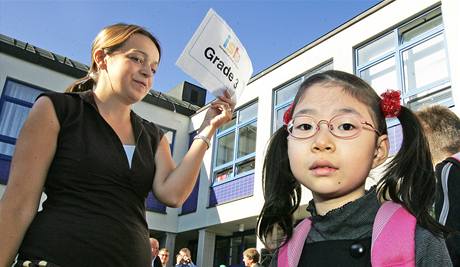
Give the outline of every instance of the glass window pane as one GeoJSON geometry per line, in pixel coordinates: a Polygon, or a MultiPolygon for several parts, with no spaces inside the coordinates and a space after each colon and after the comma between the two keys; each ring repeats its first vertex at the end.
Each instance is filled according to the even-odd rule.
{"type": "Polygon", "coordinates": [[[313,75],[327,70],[331,70],[333,67],[332,61],[311,70],[302,77],[296,80],[290,84],[282,88],[281,88],[274,92],[275,96],[275,106],[277,106],[275,109],[274,123],[273,127],[273,131],[275,131],[283,125],[283,117],[285,110],[290,106],[286,103],[290,104],[294,98],[302,82],[306,79],[313,75]]]}
{"type": "Polygon", "coordinates": [[[17,138],[20,131],[28,115],[30,108],[20,105],[9,102],[4,102],[2,109],[0,113],[0,134],[3,135],[15,138],[17,138]]]}
{"type": "Polygon", "coordinates": [[[422,109],[422,108],[434,105],[442,105],[448,107],[452,106],[453,105],[452,92],[450,88],[447,90],[443,90],[412,102],[409,102],[409,108],[412,110],[416,111],[422,109]]]}
{"type": "Polygon", "coordinates": [[[328,63],[323,65],[317,68],[312,70],[303,76],[304,80],[315,74],[325,71],[330,70],[332,70],[333,64],[332,66],[332,62],[330,62],[328,63]]]}
{"type": "Polygon", "coordinates": [[[408,50],[403,52],[404,78],[405,92],[409,93],[421,88],[435,84],[449,79],[446,52],[444,46],[444,36],[441,34],[418,45],[408,50]]]}
{"type": "Polygon", "coordinates": [[[388,59],[370,67],[360,72],[360,77],[369,83],[379,95],[387,89],[398,89],[397,75],[396,70],[394,56],[388,59]]]}
{"type": "Polygon", "coordinates": [[[6,155],[8,156],[12,156],[15,148],[15,146],[11,144],[0,142],[0,154],[6,155]]]}
{"type": "Polygon", "coordinates": [[[276,110],[275,119],[274,129],[273,130],[275,131],[284,125],[283,118],[285,111],[289,108],[290,104],[280,109],[276,110]]]}
{"type": "Polygon", "coordinates": [[[249,159],[239,163],[238,164],[236,167],[236,175],[253,170],[254,170],[255,166],[255,160],[256,159],[252,158],[250,159],[249,159]]]}
{"type": "Polygon", "coordinates": [[[6,89],[5,94],[11,97],[12,97],[26,101],[30,103],[34,103],[36,98],[42,91],[35,89],[32,88],[28,86],[12,81],[8,81],[6,87],[6,89]]]}
{"type": "Polygon", "coordinates": [[[236,122],[236,120],[234,117],[233,119],[225,124],[219,128],[219,132],[225,131],[225,130],[230,128],[234,126],[236,122]]]}
{"type": "Polygon", "coordinates": [[[401,125],[399,123],[387,129],[388,133],[389,145],[390,145],[389,154],[391,156],[395,155],[399,150],[401,146],[403,138],[403,134],[401,125]]]}
{"type": "Polygon", "coordinates": [[[238,123],[245,122],[256,117],[257,116],[257,112],[258,106],[257,102],[239,111],[239,116],[238,123]]]}
{"type": "Polygon", "coordinates": [[[234,266],[238,264],[239,263],[242,256],[241,256],[244,250],[243,243],[242,245],[242,240],[243,236],[235,236],[237,237],[233,237],[231,241],[231,255],[232,253],[231,259],[231,263],[233,263],[229,266],[234,266]]]}
{"type": "Polygon", "coordinates": [[[215,178],[215,182],[222,182],[232,177],[232,167],[229,167],[222,170],[218,170],[220,171],[216,172],[215,178]]]}
{"type": "Polygon", "coordinates": [[[239,129],[238,151],[238,158],[255,152],[256,142],[256,135],[257,131],[256,122],[250,124],[239,129]]]}
{"type": "Polygon", "coordinates": [[[215,241],[214,258],[214,262],[213,266],[219,266],[223,265],[225,266],[230,265],[229,261],[230,249],[230,238],[226,238],[224,239],[216,239],[215,241]]]}
{"type": "Polygon", "coordinates": [[[395,50],[395,34],[391,33],[372,42],[361,48],[357,50],[358,58],[358,64],[359,66],[367,64],[373,61],[386,54],[395,50]]]}
{"type": "MultiPolygon", "coordinates": [[[[442,18],[439,14],[439,16],[433,18],[427,21],[425,17],[421,18],[406,26],[407,30],[401,34],[401,38],[403,43],[411,42],[413,40],[424,33],[429,31],[438,26],[443,24],[442,18]]],[[[404,29],[401,30],[404,31],[404,29]]]]}
{"type": "Polygon", "coordinates": [[[302,77],[297,79],[281,88],[275,91],[275,105],[279,105],[292,100],[295,96],[302,82],[309,77],[317,73],[322,72],[327,70],[331,70],[333,66],[331,61],[328,63],[311,70],[302,77]]]}
{"type": "Polygon", "coordinates": [[[235,132],[233,132],[229,134],[219,138],[217,144],[218,145],[217,150],[216,162],[216,166],[218,166],[231,161],[233,160],[234,143],[235,139],[235,132]]]}
{"type": "Polygon", "coordinates": [[[291,101],[295,96],[299,87],[301,84],[301,79],[298,79],[292,83],[282,88],[278,89],[275,93],[275,105],[278,105],[288,101],[291,101]]]}

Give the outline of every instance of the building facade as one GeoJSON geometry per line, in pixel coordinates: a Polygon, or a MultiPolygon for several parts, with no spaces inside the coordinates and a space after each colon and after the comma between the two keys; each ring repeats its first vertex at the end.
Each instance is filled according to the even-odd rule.
{"type": "MultiPolygon", "coordinates": [[[[415,110],[428,105],[439,104],[449,107],[460,116],[460,62],[454,58],[460,58],[460,2],[456,0],[395,0],[381,2],[373,7],[252,77],[237,103],[233,120],[218,130],[204,159],[199,178],[191,195],[181,208],[170,208],[158,203],[151,195],[147,201],[147,219],[152,235],[158,238],[162,247],[168,247],[172,253],[183,247],[189,247],[198,266],[228,266],[241,264],[242,252],[249,247],[264,248],[255,235],[256,220],[263,204],[261,176],[264,155],[269,138],[276,129],[281,126],[283,113],[292,101],[299,85],[307,77],[322,70],[333,69],[354,73],[370,83],[379,94],[388,88],[401,90],[403,104],[415,110]]],[[[0,54],[0,85],[2,89],[0,101],[0,173],[2,184],[6,182],[8,164],[20,126],[38,91],[43,89],[61,91],[77,76],[54,69],[42,62],[27,60],[1,49],[0,54]],[[21,107],[11,109],[14,104],[21,107]]],[[[168,131],[174,159],[179,162],[187,150],[205,114],[207,107],[187,106],[186,102],[152,92],[151,98],[133,107],[141,116],[158,124],[168,131]],[[177,107],[184,108],[187,112],[179,112],[177,107]]],[[[397,120],[388,120],[391,154],[398,150],[402,135],[397,120]]],[[[298,219],[306,216],[305,206],[312,196],[307,190],[303,190],[301,206],[295,215],[298,219]]],[[[85,72],[85,67],[72,63],[72,68],[85,72]]],[[[67,65],[65,57],[60,64],[67,65]]],[[[0,195],[5,186],[0,185],[0,195]]]]}

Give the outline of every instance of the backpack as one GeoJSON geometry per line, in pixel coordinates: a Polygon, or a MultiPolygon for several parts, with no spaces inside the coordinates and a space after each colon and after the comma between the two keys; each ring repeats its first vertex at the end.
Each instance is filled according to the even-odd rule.
{"type": "Polygon", "coordinates": [[[438,220],[440,224],[445,225],[446,223],[449,212],[449,206],[450,206],[448,194],[448,182],[450,170],[453,165],[451,161],[455,161],[455,160],[460,163],[460,151],[447,159],[452,159],[444,165],[441,171],[440,184],[441,182],[443,197],[442,208],[438,220]]]}
{"type": "MultiPolygon", "coordinates": [[[[415,266],[415,236],[416,218],[403,207],[399,204],[389,201],[387,201],[382,204],[377,213],[373,226],[371,248],[371,262],[372,266],[377,267],[390,266],[411,267],[415,266]]],[[[304,244],[311,227],[311,220],[307,218],[300,222],[295,228],[291,239],[279,249],[277,266],[282,267],[296,267],[300,259],[304,244]]]]}

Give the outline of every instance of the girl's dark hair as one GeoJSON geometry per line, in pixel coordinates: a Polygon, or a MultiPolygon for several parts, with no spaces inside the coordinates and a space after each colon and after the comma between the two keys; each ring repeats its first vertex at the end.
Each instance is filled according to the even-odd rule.
{"type": "MultiPolygon", "coordinates": [[[[398,118],[401,124],[404,136],[400,150],[388,164],[383,176],[377,185],[377,191],[381,198],[399,203],[417,218],[418,224],[435,234],[440,236],[446,229],[434,220],[430,213],[435,198],[436,180],[432,164],[430,151],[420,123],[414,114],[408,109],[402,106],[398,118]]],[[[279,240],[284,244],[291,238],[293,230],[293,214],[299,206],[301,198],[301,187],[293,175],[290,168],[287,150],[287,128],[283,126],[275,132],[269,142],[263,167],[262,182],[265,202],[257,222],[257,234],[267,247],[274,247],[270,244],[279,240]],[[276,232],[281,234],[275,236],[276,232]]],[[[302,83],[294,99],[292,112],[306,90],[317,83],[326,86],[342,86],[343,91],[367,106],[378,131],[382,134],[387,134],[386,120],[380,108],[380,98],[377,94],[365,81],[354,75],[342,71],[330,70],[311,76],[302,83]]]]}
{"type": "Polygon", "coordinates": [[[103,49],[106,54],[110,54],[117,50],[134,34],[140,34],[146,36],[154,43],[158,50],[161,58],[161,48],[158,39],[155,37],[148,31],[144,28],[137,25],[120,23],[108,26],[101,30],[92,43],[91,58],[91,66],[87,75],[71,84],[66,90],[66,92],[80,92],[90,90],[92,90],[97,80],[98,67],[94,59],[94,53],[99,49],[103,49]]]}
{"type": "Polygon", "coordinates": [[[284,126],[276,131],[270,140],[263,166],[262,183],[265,202],[262,210],[257,222],[257,233],[259,237],[269,249],[275,246],[268,243],[279,243],[277,237],[273,240],[273,234],[278,232],[275,229],[281,230],[281,236],[291,237],[293,229],[293,217],[292,215],[299,206],[301,198],[301,185],[296,179],[291,171],[287,151],[287,141],[288,133],[284,126]]]}

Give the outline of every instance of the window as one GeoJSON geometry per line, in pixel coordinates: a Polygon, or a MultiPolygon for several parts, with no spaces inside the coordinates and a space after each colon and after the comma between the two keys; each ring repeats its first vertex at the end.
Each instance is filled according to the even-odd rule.
{"type": "Polygon", "coordinates": [[[440,104],[449,106],[453,105],[449,73],[441,12],[440,7],[420,16],[356,49],[356,73],[370,84],[379,94],[389,88],[401,90],[403,104],[415,110],[427,105],[440,104]]]}
{"type": "Polygon", "coordinates": [[[213,169],[214,185],[248,175],[248,174],[253,173],[255,162],[256,132],[257,134],[257,111],[258,107],[257,102],[247,106],[242,109],[235,111],[235,117],[229,122],[220,128],[216,136],[216,146],[214,156],[214,167],[213,169]]]}
{"type": "MultiPolygon", "coordinates": [[[[438,104],[448,106],[453,106],[452,92],[450,86],[450,78],[445,45],[443,24],[440,7],[422,15],[359,47],[355,50],[357,75],[365,80],[380,94],[387,89],[401,89],[402,103],[413,110],[417,110],[429,105],[438,104]]],[[[390,154],[395,154],[399,149],[402,139],[402,133],[397,119],[388,119],[387,123],[390,142],[390,154]]]]}
{"type": "Polygon", "coordinates": [[[9,166],[14,150],[16,141],[23,124],[26,119],[31,108],[37,96],[44,91],[43,89],[29,85],[7,78],[0,100],[0,183],[6,183],[9,172],[9,166]]]}
{"type": "Polygon", "coordinates": [[[274,110],[273,133],[283,125],[283,117],[284,113],[287,109],[294,99],[297,92],[300,86],[304,80],[313,75],[320,72],[332,69],[332,61],[322,64],[322,65],[311,70],[304,74],[300,77],[290,81],[281,87],[274,91],[274,110]]]}

